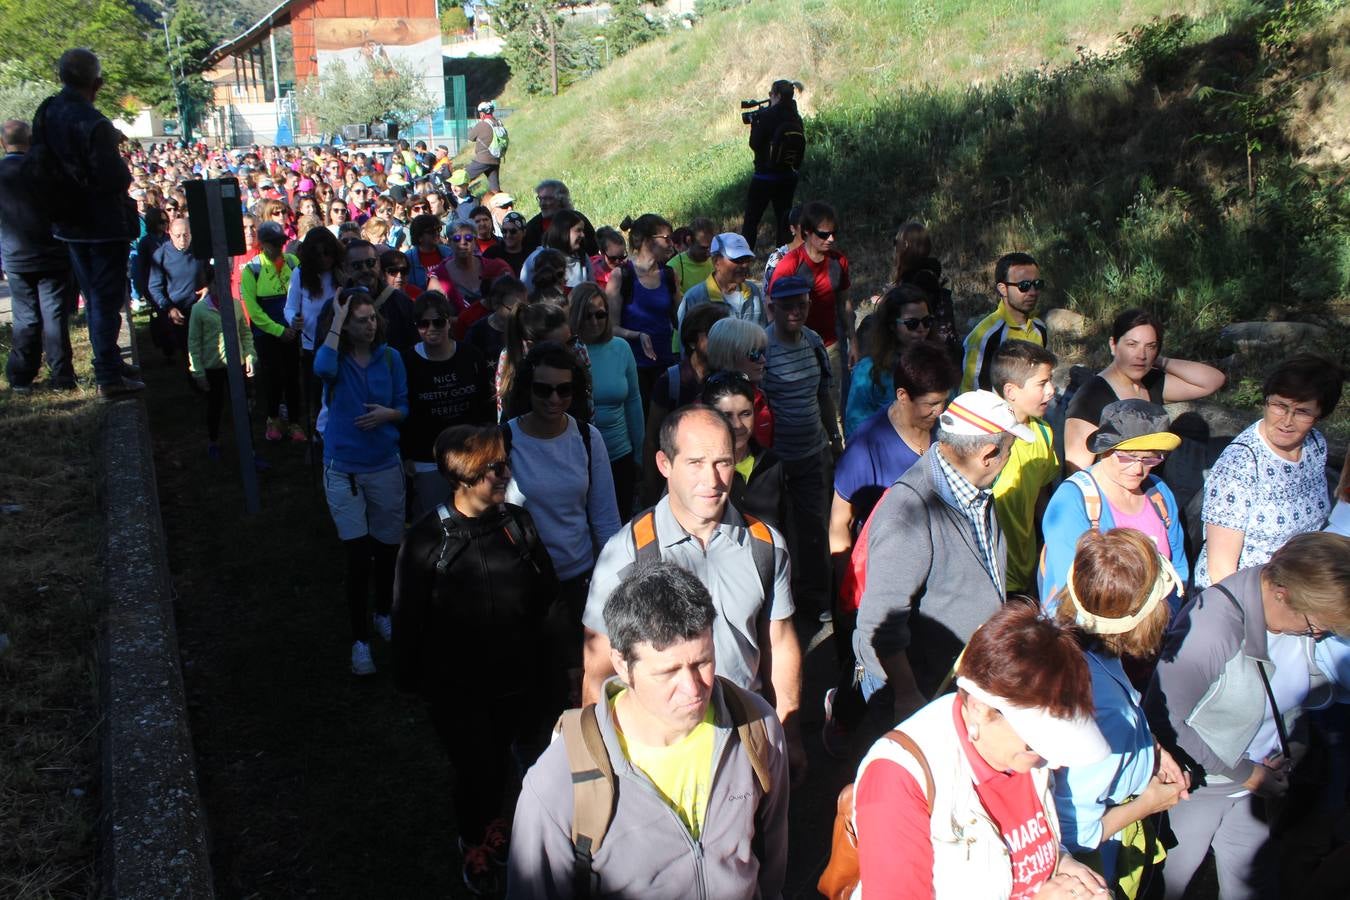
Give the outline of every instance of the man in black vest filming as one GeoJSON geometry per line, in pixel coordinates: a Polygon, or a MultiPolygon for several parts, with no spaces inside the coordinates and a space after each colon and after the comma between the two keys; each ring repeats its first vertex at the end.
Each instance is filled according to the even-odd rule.
{"type": "Polygon", "coordinates": [[[760,221],[768,205],[772,202],[775,218],[775,247],[787,244],[790,236],[787,219],[797,184],[798,174],[805,152],[804,128],[794,97],[800,85],[781,78],[772,84],[768,100],[758,104],[753,101],[742,101],[742,107],[751,110],[742,113],[742,120],[751,127],[749,145],[754,154],[754,173],[749,189],[742,233],[753,249],[756,242],[760,221]]]}

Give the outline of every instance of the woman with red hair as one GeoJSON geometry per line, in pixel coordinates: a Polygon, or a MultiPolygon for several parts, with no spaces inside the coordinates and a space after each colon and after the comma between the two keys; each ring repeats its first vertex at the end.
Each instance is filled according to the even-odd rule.
{"type": "Polygon", "coordinates": [[[874,744],[860,764],[854,797],[854,820],[861,878],[853,897],[923,900],[978,897],[1005,900],[1070,900],[1109,896],[1103,879],[1061,847],[1050,775],[1051,768],[1095,763],[1106,756],[1108,748],[1093,719],[1091,684],[1086,662],[1073,631],[1043,617],[1030,605],[1010,602],[974,633],[955,669],[957,693],[940,696],[874,744]]]}

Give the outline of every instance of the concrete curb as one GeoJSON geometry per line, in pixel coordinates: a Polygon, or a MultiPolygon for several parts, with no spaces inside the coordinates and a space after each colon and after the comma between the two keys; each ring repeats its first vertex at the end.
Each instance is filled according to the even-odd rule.
{"type": "Polygon", "coordinates": [[[107,604],[101,638],[101,686],[103,703],[101,896],[108,898],[214,897],[205,817],[198,789],[174,624],[173,592],[159,507],[147,415],[142,401],[110,404],[100,436],[106,530],[104,566],[107,604]]]}

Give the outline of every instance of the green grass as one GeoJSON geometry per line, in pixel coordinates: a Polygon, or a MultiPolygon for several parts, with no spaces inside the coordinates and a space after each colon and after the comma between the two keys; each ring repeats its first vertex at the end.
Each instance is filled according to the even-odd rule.
{"type": "MultiPolygon", "coordinates": [[[[97,503],[95,444],[103,412],[90,385],[71,393],[36,392],[26,396],[0,390],[0,533],[4,564],[0,566],[0,632],[8,632],[14,644],[0,660],[0,871],[0,896],[79,898],[94,896],[97,817],[98,687],[96,637],[101,585],[99,564],[103,519],[97,503]]],[[[90,355],[82,319],[71,326],[77,371],[88,372],[90,355]]],[[[8,325],[0,330],[0,364],[9,356],[10,333],[8,325]]]]}
{"type": "Polygon", "coordinates": [[[1086,313],[1097,333],[1113,313],[1132,305],[1150,306],[1167,321],[1172,352],[1205,355],[1223,322],[1255,318],[1294,318],[1327,323],[1350,305],[1350,204],[1344,148],[1350,135],[1350,10],[1326,0],[1175,3],[1162,0],[997,0],[979,3],[959,0],[769,0],[720,13],[635,51],[555,98],[511,97],[512,151],[503,174],[516,193],[546,176],[565,179],[577,205],[599,225],[650,209],[682,223],[698,213],[738,226],[751,162],[735,101],[762,94],[777,76],[803,80],[809,151],[797,199],[823,198],[835,204],[858,284],[866,291],[885,282],[895,228],[912,217],[927,221],[964,314],[988,309],[993,259],[1012,248],[1035,253],[1052,285],[1046,304],[1086,313]]]}

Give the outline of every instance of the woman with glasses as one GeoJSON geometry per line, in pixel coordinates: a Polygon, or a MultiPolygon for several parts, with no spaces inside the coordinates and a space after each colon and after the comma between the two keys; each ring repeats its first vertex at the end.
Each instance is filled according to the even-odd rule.
{"type": "Polygon", "coordinates": [[[1289,734],[1302,712],[1330,702],[1331,685],[1317,664],[1322,637],[1350,635],[1350,538],[1324,531],[1295,535],[1263,564],[1240,570],[1192,597],[1171,629],[1143,704],[1154,734],[1178,762],[1191,773],[1191,798],[1169,812],[1169,822],[1178,842],[1168,853],[1163,872],[1168,900],[1179,900],[1210,849],[1214,850],[1220,897],[1273,897],[1279,894],[1275,881],[1280,867],[1270,825],[1274,816],[1268,802],[1286,795],[1292,766],[1289,734]]]}
{"type": "Polygon", "coordinates": [[[754,438],[756,389],[742,371],[716,371],[703,382],[700,402],[716,410],[726,418],[732,430],[735,470],[730,488],[730,501],[737,510],[755,517],[784,533],[789,530],[786,484],[781,462],[772,450],[760,446],[754,438]]]}
{"type": "Polygon", "coordinates": [[[283,199],[267,199],[260,204],[259,216],[261,222],[274,222],[280,226],[288,237],[294,237],[295,233],[291,218],[290,208],[283,199]]]}
{"type": "Polygon", "coordinates": [[[761,388],[765,370],[768,335],[756,322],[728,317],[715,322],[708,331],[706,354],[710,372],[738,371],[746,375],[754,390],[755,421],[753,436],[758,445],[767,449],[772,446],[774,433],[772,412],[761,388]]]}
{"type": "Polygon", "coordinates": [[[596,238],[600,248],[600,252],[592,256],[590,260],[595,283],[604,289],[608,282],[610,273],[628,259],[625,239],[619,231],[611,226],[603,226],[596,230],[596,238]]]}
{"type": "Polygon", "coordinates": [[[1263,417],[1240,434],[1223,451],[1204,482],[1202,515],[1206,537],[1196,565],[1195,586],[1202,589],[1240,570],[1266,562],[1273,552],[1295,534],[1322,528],[1332,507],[1325,475],[1328,441],[1313,427],[1336,408],[1343,389],[1343,374],[1334,360],[1304,352],[1284,361],[1267,377],[1263,385],[1263,417]]]}
{"type": "MultiPolygon", "coordinates": [[[[532,347],[518,368],[506,408],[526,410],[507,423],[511,436],[512,479],[507,491],[507,501],[525,508],[533,516],[560,581],[559,601],[565,613],[565,634],[556,646],[561,666],[568,671],[569,696],[579,697],[583,637],[581,618],[597,553],[621,527],[611,471],[602,437],[596,427],[569,414],[586,375],[575,355],[560,343],[547,340],[532,347]]],[[[560,710],[567,698],[556,697],[549,712],[560,710]]]]}
{"type": "Polygon", "coordinates": [[[556,692],[545,664],[552,647],[548,635],[549,614],[557,591],[557,577],[529,511],[505,501],[511,474],[508,440],[498,427],[457,425],[443,431],[435,441],[434,460],[451,494],[449,500],[415,522],[403,537],[393,609],[393,645],[397,687],[426,699],[430,718],[452,766],[450,797],[453,804],[466,883],[483,885],[496,862],[504,861],[509,841],[509,821],[501,817],[515,762],[528,766],[541,745],[548,725],[541,700],[556,692]]]}
{"type": "Polygon", "coordinates": [[[473,222],[458,222],[452,226],[450,237],[453,254],[442,264],[441,271],[454,284],[463,307],[457,312],[461,315],[474,306],[480,306],[482,313],[473,317],[465,326],[488,312],[485,305],[481,303],[490,292],[491,284],[499,277],[512,274],[508,265],[502,261],[483,257],[478,253],[476,228],[473,222]]]}
{"type": "Polygon", "coordinates": [[[511,267],[513,275],[518,276],[531,252],[523,244],[526,220],[519,212],[511,211],[503,217],[500,230],[501,240],[483,253],[484,257],[503,261],[511,267]]]}
{"type": "Polygon", "coordinates": [[[405,486],[399,451],[399,425],[408,413],[407,383],[403,360],[384,340],[384,323],[368,290],[349,287],[333,302],[333,319],[314,356],[314,373],[323,383],[323,448],[324,486],[329,508],[344,548],[347,566],[346,593],[352,638],[351,669],[359,677],[376,673],[370,650],[371,623],[367,594],[373,577],[375,588],[375,626],[385,640],[389,640],[395,561],[403,530],[405,507],[405,486]]]}
{"type": "Polygon", "coordinates": [[[1092,465],[1094,453],[1087,447],[1087,437],[1096,428],[1103,408],[1117,400],[1136,399],[1159,405],[1209,397],[1223,386],[1226,377],[1219,370],[1202,363],[1161,356],[1163,326],[1149,313],[1141,309],[1132,309],[1119,314],[1113,322],[1109,344],[1113,362],[1077,390],[1066,411],[1064,446],[1067,469],[1072,472],[1092,465]]]}
{"type": "Polygon", "coordinates": [[[583,346],[588,356],[595,424],[604,440],[613,477],[620,518],[626,523],[633,512],[638,454],[641,450],[645,428],[635,361],[627,342],[614,336],[606,299],[598,284],[587,282],[576,287],[571,294],[569,316],[572,332],[583,346]]]}
{"type": "Polygon", "coordinates": [[[346,201],[334,198],[328,204],[327,209],[328,213],[326,227],[336,236],[340,237],[340,228],[351,220],[351,214],[346,201]]]}
{"type": "Polygon", "coordinates": [[[869,352],[859,360],[853,370],[844,420],[845,437],[850,437],[868,419],[891,406],[896,394],[891,374],[901,352],[909,346],[929,339],[934,323],[925,294],[917,288],[905,284],[888,290],[874,314],[874,331],[870,338],[869,352]]]}
{"type": "MultiPolygon", "coordinates": [[[[1117,527],[1135,528],[1152,539],[1160,554],[1169,560],[1184,585],[1189,574],[1180,511],[1172,491],[1158,476],[1151,474],[1180,443],[1180,437],[1168,431],[1171,423],[1164,408],[1140,398],[1114,401],[1102,411],[1099,427],[1087,437],[1086,444],[1095,461],[1060,484],[1043,514],[1044,552],[1038,575],[1040,596],[1047,609],[1052,612],[1065,585],[1079,536],[1092,529],[1104,531],[1117,527]]],[[[1175,591],[1167,599],[1174,615],[1180,607],[1180,593],[1175,591]]]]}
{"type": "Polygon", "coordinates": [[[453,425],[490,425],[496,420],[488,362],[476,348],[455,340],[450,333],[455,314],[449,299],[438,291],[428,291],[421,294],[413,307],[413,315],[420,341],[402,355],[408,381],[408,415],[402,430],[401,446],[405,469],[412,482],[412,494],[409,504],[409,519],[415,521],[449,497],[449,487],[439,474],[433,450],[437,435],[453,425]]]}

